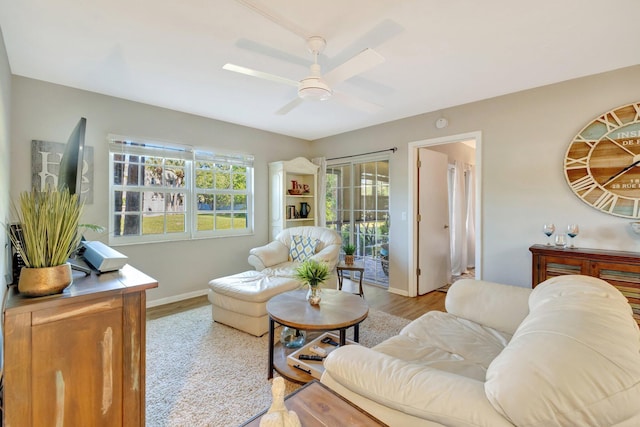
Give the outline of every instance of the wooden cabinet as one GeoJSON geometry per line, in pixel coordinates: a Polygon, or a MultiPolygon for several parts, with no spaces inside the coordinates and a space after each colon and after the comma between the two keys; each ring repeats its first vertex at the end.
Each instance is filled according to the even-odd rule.
{"type": "Polygon", "coordinates": [[[128,265],[117,272],[86,276],[74,272],[74,281],[62,294],[37,298],[28,298],[20,295],[15,287],[9,288],[4,311],[4,426],[141,426],[145,424],[145,349],[146,289],[157,287],[158,282],[128,265]]]}
{"type": "Polygon", "coordinates": [[[269,222],[270,226],[270,237],[272,241],[278,233],[284,229],[299,226],[317,226],[317,214],[319,207],[317,203],[317,175],[319,167],[305,158],[300,157],[289,161],[274,162],[269,164],[270,206],[269,222]]]}
{"type": "Polygon", "coordinates": [[[535,245],[529,248],[532,254],[532,287],[551,277],[570,274],[581,274],[601,278],[616,287],[627,297],[632,308],[636,320],[640,325],[640,253],[619,251],[578,248],[556,248],[555,246],[535,245]]]}

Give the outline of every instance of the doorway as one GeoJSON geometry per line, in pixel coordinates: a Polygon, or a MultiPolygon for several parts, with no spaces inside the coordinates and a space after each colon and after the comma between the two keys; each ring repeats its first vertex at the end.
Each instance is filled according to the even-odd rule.
{"type": "MultiPolygon", "coordinates": [[[[450,251],[449,247],[444,250],[442,245],[450,245],[439,237],[443,233],[442,229],[449,231],[449,221],[443,224],[441,219],[436,226],[428,223],[436,214],[430,216],[431,212],[443,211],[443,207],[434,208],[434,204],[420,207],[420,197],[424,191],[424,186],[420,191],[420,173],[418,169],[418,164],[421,154],[430,150],[436,152],[451,152],[456,144],[464,143],[475,146],[474,159],[475,181],[468,190],[473,192],[475,196],[475,209],[471,214],[477,227],[473,230],[475,237],[475,246],[469,249],[469,254],[475,262],[475,278],[481,278],[481,197],[481,131],[413,142],[409,144],[409,214],[407,218],[409,227],[409,253],[413,255],[409,259],[409,296],[415,296],[435,290],[434,288],[448,284],[444,283],[438,286],[441,281],[450,282],[451,272],[451,257],[443,262],[442,254],[450,251]],[[442,263],[446,263],[447,279],[442,279],[442,263]],[[430,237],[436,229],[436,234],[430,237]]],[[[446,177],[439,187],[448,186],[446,177]]],[[[446,210],[450,212],[453,206],[446,205],[446,210]]],[[[449,203],[448,199],[438,204],[449,203]]]]}
{"type": "MultiPolygon", "coordinates": [[[[390,230],[389,199],[390,192],[389,181],[389,163],[388,156],[351,159],[349,162],[335,162],[327,165],[326,174],[326,226],[337,231],[342,238],[342,242],[353,244],[356,248],[355,257],[366,266],[363,279],[365,283],[378,285],[387,288],[389,284],[388,269],[388,261],[385,262],[384,254],[388,249],[390,230]]],[[[352,276],[358,274],[351,272],[352,276]]]]}

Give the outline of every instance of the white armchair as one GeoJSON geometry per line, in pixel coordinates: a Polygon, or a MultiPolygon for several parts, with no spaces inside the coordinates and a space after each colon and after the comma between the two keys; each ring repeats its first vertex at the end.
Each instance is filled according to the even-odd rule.
{"type": "Polygon", "coordinates": [[[293,277],[299,262],[292,260],[290,254],[294,236],[300,236],[317,240],[314,254],[309,258],[328,263],[332,275],[326,282],[335,283],[335,268],[338,261],[342,243],[341,237],[336,231],[321,227],[306,226],[289,228],[282,231],[276,236],[275,240],[266,245],[251,249],[249,253],[248,262],[257,270],[271,276],[293,277]]]}

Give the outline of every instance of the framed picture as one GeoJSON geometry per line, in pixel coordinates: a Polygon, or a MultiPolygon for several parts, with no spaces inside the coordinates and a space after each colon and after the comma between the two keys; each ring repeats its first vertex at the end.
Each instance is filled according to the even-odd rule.
{"type": "MultiPolygon", "coordinates": [[[[52,142],[37,140],[32,140],[31,147],[31,153],[32,187],[39,190],[45,188],[47,184],[53,186],[58,186],[59,165],[65,148],[65,143],[52,142]]],[[[94,156],[93,147],[85,145],[84,150],[81,197],[85,204],[93,204],[93,178],[94,174],[93,161],[94,156]]]]}

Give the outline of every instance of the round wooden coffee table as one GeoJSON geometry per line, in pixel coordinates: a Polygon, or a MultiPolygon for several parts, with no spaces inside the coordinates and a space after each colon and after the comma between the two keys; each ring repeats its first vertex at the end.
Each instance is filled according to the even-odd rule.
{"type": "Polygon", "coordinates": [[[295,350],[286,348],[274,337],[275,322],[281,325],[311,332],[331,331],[335,330],[339,331],[340,337],[339,342],[341,346],[346,344],[346,329],[354,326],[354,341],[359,342],[359,325],[368,315],[369,307],[365,300],[358,296],[333,289],[322,289],[320,305],[316,306],[309,304],[306,298],[307,290],[298,290],[283,293],[275,296],[268,301],[266,307],[269,318],[269,364],[268,379],[272,379],[274,369],[282,376],[293,381],[304,383],[313,380],[312,376],[300,371],[292,369],[287,363],[287,354],[295,350]]]}

